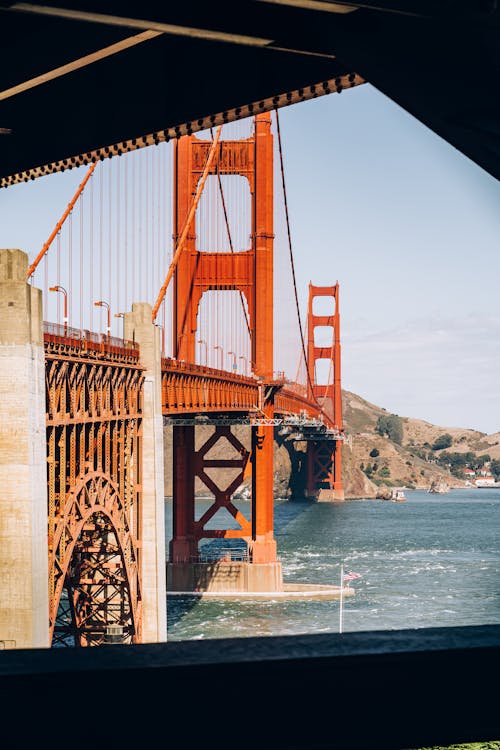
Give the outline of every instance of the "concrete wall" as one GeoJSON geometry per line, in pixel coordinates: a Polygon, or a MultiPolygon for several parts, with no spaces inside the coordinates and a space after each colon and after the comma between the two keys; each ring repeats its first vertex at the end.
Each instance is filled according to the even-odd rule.
{"type": "Polygon", "coordinates": [[[27,283],[28,256],[18,249],[0,249],[0,646],[18,648],[49,647],[46,448],[45,369],[42,322],[42,292],[27,283]]]}
{"type": "Polygon", "coordinates": [[[236,561],[227,562],[221,561],[216,561],[212,563],[171,563],[167,565],[168,591],[186,592],[201,591],[240,592],[283,592],[283,583],[282,566],[280,562],[258,564],[236,561]]]}

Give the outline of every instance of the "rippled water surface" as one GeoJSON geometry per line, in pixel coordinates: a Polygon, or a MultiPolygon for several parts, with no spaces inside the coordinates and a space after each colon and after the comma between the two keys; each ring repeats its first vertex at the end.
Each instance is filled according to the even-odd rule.
{"type": "MultiPolygon", "coordinates": [[[[496,489],[453,490],[446,495],[434,495],[418,491],[406,491],[407,502],[397,503],[380,500],[356,500],[338,504],[277,500],[275,507],[275,536],[286,582],[340,584],[340,565],[361,575],[352,585],[356,596],[344,598],[343,631],[356,631],[500,623],[500,490],[496,489]]],[[[167,597],[168,640],[178,640],[335,632],[339,630],[339,600],[308,601],[252,600],[238,601],[167,597]]],[[[171,530],[171,502],[167,501],[167,540],[171,530]]],[[[237,504],[248,517],[248,503],[241,502],[237,504]]]]}

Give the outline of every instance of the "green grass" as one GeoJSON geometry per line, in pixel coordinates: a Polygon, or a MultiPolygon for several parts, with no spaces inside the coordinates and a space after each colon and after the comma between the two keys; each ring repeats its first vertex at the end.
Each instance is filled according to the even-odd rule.
{"type": "Polygon", "coordinates": [[[456,744],[445,746],[436,746],[421,748],[407,749],[410,750],[500,750],[500,741],[488,741],[486,742],[478,742],[462,744],[456,744]]]}

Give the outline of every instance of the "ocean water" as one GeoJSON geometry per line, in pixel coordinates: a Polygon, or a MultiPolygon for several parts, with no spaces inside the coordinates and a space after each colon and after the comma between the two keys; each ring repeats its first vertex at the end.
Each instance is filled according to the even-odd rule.
{"type": "MultiPolygon", "coordinates": [[[[340,564],[362,576],[350,583],[356,595],[344,598],[342,632],[500,623],[500,489],[451,490],[447,495],[435,495],[420,491],[406,491],[407,502],[397,503],[381,500],[354,500],[339,504],[318,503],[309,500],[299,501],[277,500],[275,504],[275,534],[285,582],[340,584],[340,564]]],[[[340,604],[338,600],[314,600],[308,601],[203,599],[168,596],[167,601],[168,641],[181,640],[339,632],[340,604]]],[[[167,541],[171,534],[171,501],[166,500],[167,541]]],[[[248,503],[242,501],[236,504],[248,516],[248,503]]],[[[209,502],[198,501],[200,514],[209,502]]]]}

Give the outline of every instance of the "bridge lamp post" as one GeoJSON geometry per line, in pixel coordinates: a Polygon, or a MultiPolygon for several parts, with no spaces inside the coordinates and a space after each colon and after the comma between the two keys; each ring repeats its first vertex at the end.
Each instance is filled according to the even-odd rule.
{"type": "Polygon", "coordinates": [[[221,365],[220,363],[220,369],[223,370],[224,352],[223,347],[218,345],[214,345],[214,350],[220,350],[221,353],[220,356],[221,365]]]}
{"type": "Polygon", "coordinates": [[[110,304],[103,300],[101,300],[94,302],[95,307],[96,306],[105,307],[107,310],[107,336],[109,337],[111,334],[111,317],[110,304]]]}
{"type": "Polygon", "coordinates": [[[239,358],[240,359],[244,360],[245,366],[245,374],[248,374],[248,361],[246,356],[242,355],[240,355],[239,358]]]}
{"type": "Polygon", "coordinates": [[[64,296],[64,310],[63,314],[64,332],[66,336],[68,324],[68,307],[67,296],[68,298],[67,291],[61,285],[56,285],[49,288],[49,291],[62,293],[64,296]]]}
{"type": "MultiPolygon", "coordinates": [[[[208,345],[205,339],[200,339],[196,341],[199,345],[204,344],[205,346],[205,366],[208,366],[208,345]]],[[[200,359],[201,361],[201,357],[200,355],[200,359]]]]}
{"type": "MultiPolygon", "coordinates": [[[[122,312],[118,312],[120,313],[115,313],[114,316],[116,318],[124,318],[124,313],[122,312]]],[[[123,334],[123,328],[122,330],[122,336],[123,334]]]]}
{"type": "Polygon", "coordinates": [[[155,323],[155,327],[156,326],[161,329],[161,356],[164,356],[165,352],[165,332],[163,324],[155,323]]]}
{"type": "Polygon", "coordinates": [[[236,354],[233,352],[231,351],[227,353],[228,358],[230,356],[234,357],[233,358],[232,369],[234,371],[238,370],[237,369],[236,354]]]}

